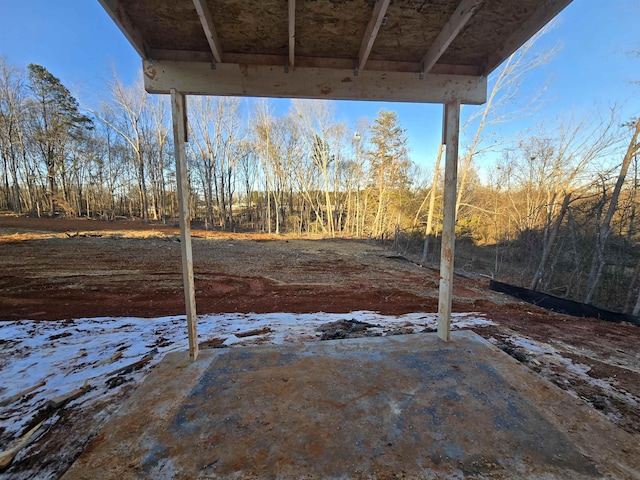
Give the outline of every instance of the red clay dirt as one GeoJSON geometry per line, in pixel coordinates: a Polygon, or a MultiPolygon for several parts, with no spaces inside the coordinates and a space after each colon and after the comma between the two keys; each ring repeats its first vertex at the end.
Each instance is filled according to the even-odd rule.
{"type": "MultiPolygon", "coordinates": [[[[0,244],[4,253],[1,262],[3,274],[0,284],[0,320],[30,319],[55,320],[93,316],[129,316],[152,317],[184,313],[180,257],[179,231],[173,227],[127,222],[111,222],[2,216],[0,220],[0,244]]],[[[388,314],[436,310],[437,273],[396,259],[386,259],[387,252],[377,247],[350,240],[300,240],[264,235],[217,233],[193,230],[194,269],[197,289],[196,298],[199,313],[236,312],[342,312],[354,310],[373,310],[388,314]],[[384,270],[382,263],[394,267],[384,270]]],[[[475,295],[467,288],[457,285],[463,296],[475,295]]],[[[457,303],[458,310],[468,310],[469,306],[457,303]]]]}
{"type": "MultiPolygon", "coordinates": [[[[0,215],[0,320],[29,319],[47,321],[87,317],[112,316],[154,317],[184,313],[178,227],[127,221],[108,222],[77,219],[45,219],[0,215]]],[[[222,233],[193,229],[193,246],[197,309],[200,314],[230,312],[347,312],[357,310],[372,310],[387,314],[437,311],[438,270],[421,267],[375,245],[348,239],[304,239],[256,234],[222,233]]],[[[497,325],[473,329],[533,369],[599,411],[622,428],[640,438],[640,327],[553,314],[489,290],[487,279],[455,278],[453,311],[480,312],[497,325]],[[517,337],[554,346],[565,360],[521,345],[517,337]]]]}

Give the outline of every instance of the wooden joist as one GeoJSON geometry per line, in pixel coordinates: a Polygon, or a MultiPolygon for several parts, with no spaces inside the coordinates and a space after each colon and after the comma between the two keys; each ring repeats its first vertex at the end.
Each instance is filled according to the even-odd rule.
{"type": "Polygon", "coordinates": [[[192,0],[200,20],[213,56],[216,62],[218,63],[222,62],[222,48],[214,26],[212,16],[208,7],[203,0],[192,0]]]}
{"type": "Polygon", "coordinates": [[[357,68],[360,70],[364,70],[366,64],[380,27],[390,2],[390,0],[377,0],[373,10],[372,16],[366,28],[358,54],[358,63],[357,68]]]}
{"type": "Polygon", "coordinates": [[[127,12],[125,7],[120,0],[98,0],[107,13],[122,32],[141,58],[148,58],[148,48],[142,35],[136,26],[132,22],[127,12]]]}
{"type": "Polygon", "coordinates": [[[497,49],[488,56],[481,69],[484,74],[488,74],[496,68],[529,39],[535,35],[540,30],[568,5],[570,4],[572,0],[540,0],[537,4],[537,8],[533,14],[510,36],[504,40],[501,47],[497,49]]]}
{"type": "Polygon", "coordinates": [[[444,26],[429,49],[423,57],[422,62],[424,73],[430,72],[433,67],[462,29],[472,17],[478,8],[480,7],[484,0],[463,0],[453,13],[451,17],[444,26]]]}
{"type": "Polygon", "coordinates": [[[295,66],[295,18],[296,4],[295,0],[288,0],[288,36],[289,38],[288,43],[288,59],[289,67],[292,68],[295,66]]]}

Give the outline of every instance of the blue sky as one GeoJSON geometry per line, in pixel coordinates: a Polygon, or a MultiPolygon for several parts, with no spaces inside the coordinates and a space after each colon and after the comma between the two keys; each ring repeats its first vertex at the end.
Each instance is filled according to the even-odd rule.
{"type": "MultiPolygon", "coordinates": [[[[556,19],[554,28],[536,45],[537,50],[558,46],[560,50],[549,63],[531,72],[521,86],[520,99],[524,102],[546,85],[546,89],[538,108],[529,115],[509,125],[502,125],[497,133],[505,136],[522,129],[536,129],[543,125],[551,129],[559,118],[586,115],[593,116],[613,105],[618,105],[624,118],[640,115],[640,86],[631,82],[640,80],[640,56],[631,54],[633,50],[640,51],[640,0],[576,0],[556,19]]],[[[138,76],[141,63],[139,57],[96,0],[0,0],[0,54],[12,65],[25,68],[28,63],[39,63],[57,76],[79,99],[84,106],[97,107],[114,67],[124,83],[132,83],[138,76]]],[[[428,168],[432,165],[440,138],[441,110],[440,105],[427,105],[369,102],[336,102],[337,119],[354,126],[358,118],[363,117],[373,120],[381,108],[395,110],[408,135],[412,159],[428,168]]],[[[289,101],[278,101],[275,105],[276,111],[286,111],[289,101]]],[[[471,113],[472,107],[463,110],[463,117],[471,113]]]]}

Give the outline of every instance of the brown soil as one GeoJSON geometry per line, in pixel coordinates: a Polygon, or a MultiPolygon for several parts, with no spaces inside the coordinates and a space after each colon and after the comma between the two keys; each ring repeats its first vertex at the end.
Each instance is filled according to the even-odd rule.
{"type": "MultiPolygon", "coordinates": [[[[129,221],[107,222],[84,220],[27,218],[5,215],[0,217],[0,320],[32,319],[45,321],[98,316],[129,316],[152,317],[184,313],[179,236],[177,226],[149,225],[129,221]]],[[[389,314],[437,310],[438,270],[418,266],[376,246],[361,241],[342,239],[301,239],[267,235],[220,233],[194,229],[193,248],[198,313],[241,312],[346,312],[356,310],[371,310],[389,314]]],[[[487,279],[455,278],[454,311],[484,312],[497,326],[474,328],[476,332],[511,353],[533,369],[606,415],[622,428],[640,437],[640,406],[632,400],[640,398],[640,327],[557,315],[488,290],[487,279]],[[598,388],[543,353],[526,350],[514,344],[511,338],[514,334],[551,345],[574,363],[585,367],[590,377],[607,381],[614,390],[598,388]]]]}
{"type": "MultiPolygon", "coordinates": [[[[182,286],[179,232],[175,227],[135,223],[0,216],[0,244],[4,253],[0,261],[3,275],[0,281],[0,320],[26,319],[55,320],[88,316],[130,316],[151,317],[184,313],[184,300],[182,286]]],[[[388,314],[436,310],[438,272],[395,258],[387,258],[388,252],[374,246],[351,240],[304,240],[263,235],[217,233],[193,230],[193,248],[198,313],[239,312],[342,312],[356,310],[373,310],[388,314]]],[[[455,307],[458,311],[477,310],[470,301],[486,286],[461,280],[457,283],[455,307]]]]}

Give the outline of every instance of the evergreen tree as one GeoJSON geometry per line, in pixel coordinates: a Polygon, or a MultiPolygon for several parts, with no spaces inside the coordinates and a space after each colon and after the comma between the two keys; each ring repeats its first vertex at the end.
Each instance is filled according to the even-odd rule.
{"type": "Polygon", "coordinates": [[[51,215],[55,215],[56,171],[57,167],[63,163],[69,142],[79,138],[88,130],[93,129],[93,122],[89,117],[81,113],[78,102],[63,84],[43,66],[35,64],[28,64],[28,70],[29,86],[33,93],[35,101],[33,110],[33,138],[45,163],[47,172],[47,182],[49,206],[51,215]]]}
{"type": "Polygon", "coordinates": [[[372,233],[375,237],[385,232],[386,216],[389,209],[390,192],[401,190],[409,185],[408,171],[411,165],[408,155],[406,134],[399,124],[397,114],[391,111],[381,110],[372,127],[372,136],[371,141],[373,148],[368,152],[370,163],[371,181],[378,194],[378,205],[374,222],[372,226],[372,233]]]}

